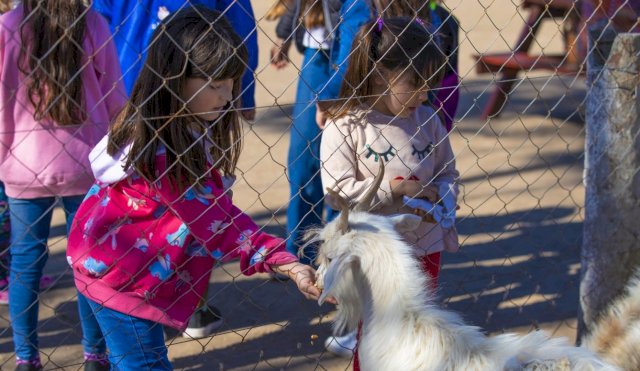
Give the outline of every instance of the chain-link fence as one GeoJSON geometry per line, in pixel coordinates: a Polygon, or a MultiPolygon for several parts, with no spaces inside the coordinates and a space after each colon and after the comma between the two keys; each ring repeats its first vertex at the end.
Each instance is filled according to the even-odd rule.
{"type": "MultiPolygon", "coordinates": [[[[304,299],[294,282],[278,273],[242,274],[257,270],[265,255],[257,250],[267,239],[244,241],[255,230],[228,202],[251,217],[262,231],[284,238],[290,251],[298,250],[304,229],[330,220],[335,213],[324,201],[323,187],[337,187],[355,200],[372,164],[383,161],[407,184],[420,184],[420,191],[408,196],[424,197],[450,175],[458,186],[456,226],[461,250],[442,253],[437,293],[443,305],[489,332],[544,330],[576,340],[585,203],[585,138],[588,109],[587,59],[601,53],[596,32],[588,43],[588,30],[593,27],[618,33],[639,31],[640,7],[636,1],[523,0],[463,1],[360,0],[292,1],[92,1],[92,12],[71,0],[55,3],[28,1],[33,13],[21,14],[22,4],[2,17],[2,115],[0,176],[8,194],[0,240],[4,254],[0,315],[0,369],[12,369],[18,357],[39,357],[45,369],[80,369],[86,366],[89,337],[80,324],[91,312],[78,314],[78,291],[115,311],[151,320],[146,331],[161,331],[174,369],[314,369],[341,370],[353,367],[350,350],[341,358],[325,348],[336,306],[304,299]],[[321,144],[318,111],[325,112],[327,130],[340,119],[331,118],[350,100],[381,113],[382,122],[369,122],[380,137],[372,141],[364,128],[341,134],[343,142],[354,141],[353,164],[332,155],[346,148],[321,144]],[[196,12],[206,23],[191,19],[169,30],[172,17],[200,4],[220,10],[231,26],[212,26],[215,15],[196,12]],[[135,162],[137,172],[125,171],[128,153],[147,153],[150,148],[166,162],[155,162],[150,174],[135,162]],[[65,212],[74,213],[96,174],[104,183],[91,189],[72,227],[81,229],[68,245],[65,212]],[[228,176],[237,139],[243,141],[233,183],[209,174],[205,163],[212,163],[228,176]],[[427,70],[439,76],[396,94],[402,75],[423,76],[427,70]],[[120,138],[89,155],[114,119],[120,138]],[[431,36],[422,44],[410,40],[405,48],[402,35],[415,29],[431,36]],[[91,124],[59,126],[51,117],[86,118],[91,124]],[[402,53],[396,70],[381,62],[401,44],[402,53]],[[51,28],[29,30],[30,23],[48,16],[57,17],[51,28]],[[165,183],[180,165],[178,178],[191,180],[185,187],[165,183]],[[65,101],[67,116],[52,116],[57,101],[65,101]],[[391,18],[401,13],[411,19],[397,29],[391,18]],[[203,302],[206,298],[207,310],[185,318],[203,302]],[[188,325],[188,335],[171,327],[171,323],[188,325]],[[115,116],[130,95],[126,116],[115,116]],[[62,72],[58,75],[33,73],[39,68],[62,72]],[[200,143],[215,156],[191,150],[200,143]],[[234,137],[234,117],[245,119],[234,137]],[[398,40],[387,48],[377,48],[393,36],[398,40]],[[424,107],[412,107],[416,99],[429,101],[424,107]],[[365,73],[353,79],[357,62],[365,73]],[[143,66],[146,57],[155,59],[151,69],[143,66]],[[210,280],[206,267],[216,261],[210,280]],[[32,45],[50,45],[50,50],[38,50],[32,45]],[[440,61],[435,68],[421,60],[440,61]],[[34,105],[42,110],[34,121],[34,105]],[[445,156],[449,142],[453,158],[445,156]],[[57,33],[65,42],[50,40],[57,33]]],[[[626,250],[616,252],[627,263],[618,269],[628,275],[638,261],[637,227],[630,224],[626,250]]],[[[123,320],[97,316],[102,332],[124,341],[123,320]]],[[[638,139],[619,142],[625,157],[637,157],[638,139]]],[[[638,169],[626,164],[626,189],[637,188],[638,169]]],[[[421,252],[440,252],[444,245],[441,234],[421,252]]],[[[615,122],[619,109],[597,105],[591,112],[605,112],[615,122]]],[[[626,217],[638,215],[637,192],[626,217]]],[[[138,340],[128,337],[126,347],[135,348],[138,340]]],[[[303,260],[313,255],[312,248],[303,251],[303,260]]],[[[591,82],[600,80],[600,72],[590,75],[591,82]]]]}

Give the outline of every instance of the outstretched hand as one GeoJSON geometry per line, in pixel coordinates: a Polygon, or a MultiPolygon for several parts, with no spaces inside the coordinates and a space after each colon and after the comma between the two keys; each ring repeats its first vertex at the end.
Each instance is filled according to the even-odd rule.
{"type": "Polygon", "coordinates": [[[314,300],[318,300],[322,292],[315,286],[315,270],[310,266],[297,262],[281,265],[271,267],[277,272],[289,276],[296,284],[299,290],[307,299],[314,300]]]}

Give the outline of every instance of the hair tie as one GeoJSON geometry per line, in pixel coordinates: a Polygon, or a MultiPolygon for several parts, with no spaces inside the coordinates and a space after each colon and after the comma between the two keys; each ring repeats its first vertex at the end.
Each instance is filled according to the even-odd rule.
{"type": "Polygon", "coordinates": [[[383,28],[383,21],[382,17],[378,17],[376,22],[377,24],[377,29],[378,33],[381,33],[383,28]]]}

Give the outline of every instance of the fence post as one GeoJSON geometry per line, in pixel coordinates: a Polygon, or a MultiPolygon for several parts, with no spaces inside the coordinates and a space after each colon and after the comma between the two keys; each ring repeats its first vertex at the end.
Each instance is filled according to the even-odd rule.
{"type": "Polygon", "coordinates": [[[578,319],[578,339],[585,335],[593,322],[610,301],[622,292],[628,279],[640,265],[640,102],[639,96],[640,46],[640,34],[617,34],[600,30],[589,34],[596,47],[590,53],[587,72],[588,92],[586,107],[585,183],[586,191],[581,263],[580,304],[578,319]]]}

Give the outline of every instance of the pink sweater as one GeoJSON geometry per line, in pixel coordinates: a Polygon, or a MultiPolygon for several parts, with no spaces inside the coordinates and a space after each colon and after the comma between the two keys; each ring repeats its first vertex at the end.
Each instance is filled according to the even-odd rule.
{"type": "MultiPolygon", "coordinates": [[[[414,212],[406,206],[401,198],[393,198],[391,191],[390,180],[398,178],[419,180],[422,185],[454,184],[459,175],[455,167],[455,158],[449,141],[447,132],[433,109],[421,105],[414,114],[407,118],[387,116],[375,111],[359,110],[338,119],[328,121],[323,131],[320,152],[322,166],[321,173],[323,186],[332,188],[350,200],[359,200],[370,187],[379,168],[379,161],[384,161],[385,167],[384,179],[374,199],[374,207],[373,212],[384,215],[414,212]]],[[[416,230],[404,234],[404,238],[416,248],[416,255],[421,256],[447,250],[453,252],[458,249],[458,245],[448,245],[443,238],[443,228],[438,224],[423,222],[416,230]]],[[[336,209],[338,205],[330,205],[336,209]]],[[[329,205],[333,201],[328,199],[329,205]]]]}
{"type": "MultiPolygon", "coordinates": [[[[239,258],[241,271],[247,275],[270,270],[269,266],[298,261],[295,256],[285,251],[283,241],[262,232],[250,218],[233,205],[225,190],[222,179],[215,170],[211,170],[202,187],[185,189],[182,193],[163,176],[151,183],[136,175],[123,172],[120,166],[119,179],[125,178],[112,184],[98,183],[92,187],[77,212],[68,241],[67,258],[73,269],[76,285],[79,291],[90,299],[116,311],[181,329],[185,327],[189,318],[195,310],[208,285],[210,273],[215,262],[239,258]]],[[[166,172],[166,158],[163,152],[157,155],[158,175],[166,172]]],[[[95,171],[100,179],[106,174],[95,171]]],[[[102,160],[97,158],[94,163],[99,164],[102,160]]]]}
{"type": "Polygon", "coordinates": [[[18,70],[18,58],[22,45],[20,37],[20,26],[24,19],[21,7],[0,16],[0,181],[5,182],[7,196],[28,199],[58,195],[65,196],[86,194],[93,181],[88,159],[88,154],[93,147],[106,133],[110,122],[122,107],[126,99],[117,55],[107,23],[98,13],[90,10],[86,16],[86,33],[83,45],[85,53],[81,75],[83,81],[85,110],[88,116],[87,122],[72,126],[61,126],[50,120],[35,121],[33,117],[33,107],[26,95],[25,75],[18,70]]]}

